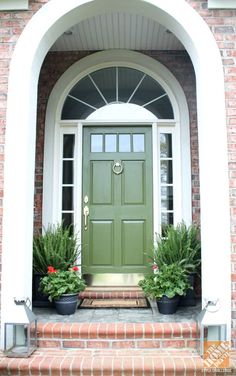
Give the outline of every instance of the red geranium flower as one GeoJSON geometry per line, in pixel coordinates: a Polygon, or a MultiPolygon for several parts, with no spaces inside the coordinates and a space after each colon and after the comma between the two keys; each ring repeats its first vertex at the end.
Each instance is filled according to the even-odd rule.
{"type": "Polygon", "coordinates": [[[80,269],[76,266],[75,266],[73,267],[72,268],[73,271],[78,271],[80,269]]]}
{"type": "Polygon", "coordinates": [[[48,273],[54,273],[58,271],[52,266],[48,266],[47,270],[48,268],[48,273]]]}

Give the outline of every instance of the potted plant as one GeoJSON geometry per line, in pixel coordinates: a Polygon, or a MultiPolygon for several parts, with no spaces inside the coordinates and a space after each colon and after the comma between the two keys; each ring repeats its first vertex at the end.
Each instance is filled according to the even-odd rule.
{"type": "MultiPolygon", "coordinates": [[[[201,250],[200,229],[198,225],[194,224],[187,226],[183,221],[176,226],[170,225],[165,227],[164,235],[157,235],[153,255],[151,256],[152,262],[160,267],[163,265],[169,265],[173,263],[179,264],[187,273],[191,286],[194,287],[196,273],[200,276],[201,262],[201,250]]],[[[194,289],[189,289],[186,295],[181,300],[181,305],[195,305],[196,301],[194,289]]]]}
{"type": "Polygon", "coordinates": [[[160,313],[165,314],[172,314],[176,312],[180,296],[185,295],[190,286],[186,272],[179,264],[175,263],[168,265],[164,264],[159,269],[155,263],[155,269],[153,274],[145,277],[143,280],[139,281],[139,285],[143,290],[146,296],[152,299],[156,299],[158,308],[160,313]]]}
{"type": "Polygon", "coordinates": [[[79,292],[83,291],[86,286],[85,282],[79,275],[77,266],[72,267],[67,270],[57,270],[52,266],[48,266],[48,270],[47,275],[42,278],[40,282],[40,288],[43,293],[48,296],[50,302],[55,301],[55,307],[58,313],[64,315],[74,314],[78,304],[78,300],[79,292]]]}
{"type": "Polygon", "coordinates": [[[77,238],[77,234],[74,234],[71,227],[66,227],[62,224],[55,225],[49,225],[47,229],[44,229],[43,233],[36,234],[33,239],[33,306],[45,307],[53,305],[49,302],[48,298],[39,291],[39,283],[41,278],[47,274],[48,269],[48,265],[53,265],[55,269],[62,270],[68,270],[68,268],[76,264],[80,252],[77,238]]]}

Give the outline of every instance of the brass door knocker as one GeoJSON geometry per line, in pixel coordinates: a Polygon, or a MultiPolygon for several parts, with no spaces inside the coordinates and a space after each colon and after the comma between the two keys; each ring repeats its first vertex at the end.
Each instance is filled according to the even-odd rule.
{"type": "Polygon", "coordinates": [[[120,163],[122,162],[116,161],[114,164],[112,169],[115,174],[118,175],[122,173],[124,168],[122,164],[120,163]]]}

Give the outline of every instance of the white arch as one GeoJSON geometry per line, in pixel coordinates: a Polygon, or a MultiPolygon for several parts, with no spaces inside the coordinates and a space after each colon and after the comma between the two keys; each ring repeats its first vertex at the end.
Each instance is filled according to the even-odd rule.
{"type": "Polygon", "coordinates": [[[103,11],[121,10],[142,14],[166,26],[179,38],[186,48],[194,64],[197,82],[197,93],[200,161],[202,246],[203,274],[203,293],[205,299],[216,295],[221,299],[222,305],[221,311],[225,321],[230,322],[230,228],[229,223],[227,147],[224,102],[224,84],[221,58],[215,41],[208,27],[199,15],[183,0],[176,0],[174,7],[172,0],[93,0],[75,0],[65,1],[51,0],[36,13],[29,22],[21,35],[14,52],[10,68],[7,115],[4,180],[3,252],[2,287],[2,324],[14,318],[13,296],[31,295],[31,283],[30,285],[32,257],[33,195],[36,113],[37,85],[40,68],[47,51],[60,34],[74,24],[103,11]],[[220,214],[216,216],[216,206],[220,214]]]}

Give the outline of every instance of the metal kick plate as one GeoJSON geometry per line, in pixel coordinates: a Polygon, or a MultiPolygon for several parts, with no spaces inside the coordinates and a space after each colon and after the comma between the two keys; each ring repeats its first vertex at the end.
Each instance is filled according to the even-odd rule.
{"type": "Polygon", "coordinates": [[[88,286],[98,287],[101,286],[135,286],[137,287],[139,281],[144,278],[144,274],[140,273],[124,274],[119,273],[113,274],[109,273],[105,274],[84,274],[83,277],[85,280],[88,286]]]}

